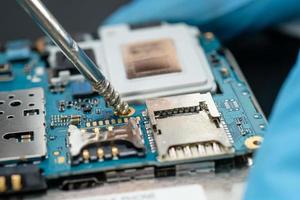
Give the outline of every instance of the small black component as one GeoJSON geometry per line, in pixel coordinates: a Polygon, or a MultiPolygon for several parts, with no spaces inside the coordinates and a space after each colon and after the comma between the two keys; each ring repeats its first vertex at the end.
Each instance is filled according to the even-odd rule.
{"type": "Polygon", "coordinates": [[[66,108],[71,108],[73,106],[73,102],[72,101],[68,101],[66,106],[68,107],[66,108]]]}
{"type": "MultiPolygon", "coordinates": [[[[64,71],[69,71],[71,75],[73,75],[80,74],[80,73],[74,66],[65,56],[64,54],[59,51],[59,52],[56,53],[56,66],[58,66],[53,69],[53,77],[58,77],[59,73],[59,72],[64,71]]],[[[88,57],[92,59],[93,62],[96,62],[95,56],[93,50],[91,49],[85,49],[84,51],[88,56],[88,57]]]]}
{"type": "Polygon", "coordinates": [[[222,56],[225,56],[226,48],[222,47],[221,46],[218,50],[217,48],[217,53],[222,56]]]}
{"type": "Polygon", "coordinates": [[[83,112],[88,113],[90,113],[92,110],[92,106],[88,105],[85,105],[83,108],[83,112]]]}
{"type": "Polygon", "coordinates": [[[28,116],[39,115],[40,114],[39,109],[27,109],[29,110],[24,110],[23,112],[24,116],[28,116]]]}
{"type": "Polygon", "coordinates": [[[0,82],[3,81],[7,81],[12,80],[13,76],[13,75],[10,64],[6,63],[4,64],[0,64],[0,82]]]}
{"type": "Polygon", "coordinates": [[[65,102],[66,101],[63,100],[59,101],[58,106],[59,113],[60,112],[64,112],[65,110],[65,102]]]}
{"type": "Polygon", "coordinates": [[[168,166],[166,167],[161,167],[155,168],[155,177],[163,177],[174,176],[176,175],[176,171],[175,166],[168,166]]]}
{"type": "Polygon", "coordinates": [[[124,181],[135,180],[150,178],[154,178],[155,176],[154,171],[155,173],[154,167],[143,167],[139,168],[135,168],[131,169],[119,170],[110,171],[106,172],[106,180],[108,183],[124,181]]]}
{"type": "Polygon", "coordinates": [[[92,99],[92,103],[95,107],[96,106],[99,104],[99,100],[97,98],[93,98],[95,99],[92,99]]]}
{"type": "Polygon", "coordinates": [[[90,174],[85,174],[75,175],[71,177],[69,177],[65,179],[62,178],[60,186],[60,189],[65,190],[76,190],[80,189],[89,188],[105,183],[106,179],[105,175],[103,172],[90,174]]]}
{"type": "Polygon", "coordinates": [[[46,190],[47,188],[46,180],[45,179],[42,175],[40,170],[37,166],[33,165],[18,165],[20,166],[10,167],[0,167],[0,195],[6,195],[18,193],[35,192],[40,192],[46,190]]]}
{"type": "Polygon", "coordinates": [[[220,60],[216,54],[214,53],[215,54],[211,54],[210,57],[210,61],[211,61],[213,65],[217,65],[220,64],[220,60]]]}
{"type": "Polygon", "coordinates": [[[49,84],[49,88],[50,92],[55,94],[56,93],[63,93],[65,89],[65,85],[61,84],[55,85],[51,84],[50,86],[49,84]]]}
{"type": "Polygon", "coordinates": [[[243,136],[247,134],[251,133],[251,129],[245,127],[244,125],[248,123],[247,122],[246,119],[242,117],[237,117],[239,118],[235,118],[235,122],[238,129],[241,135],[243,136]]]}
{"type": "Polygon", "coordinates": [[[102,110],[98,108],[95,110],[96,115],[97,113],[99,116],[102,112],[102,110]]]}

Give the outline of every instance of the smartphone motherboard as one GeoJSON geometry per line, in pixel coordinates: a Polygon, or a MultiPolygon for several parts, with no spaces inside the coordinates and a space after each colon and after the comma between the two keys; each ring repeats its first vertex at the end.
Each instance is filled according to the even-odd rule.
{"type": "Polygon", "coordinates": [[[240,165],[246,165],[254,150],[259,147],[263,139],[267,122],[252,93],[230,52],[222,46],[212,33],[202,33],[197,28],[182,24],[170,24],[164,23],[156,26],[140,27],[123,24],[99,28],[98,38],[85,38],[79,44],[91,58],[103,68],[101,69],[121,95],[130,105],[130,113],[125,116],[118,116],[113,111],[57,48],[50,42],[38,41],[36,45],[26,40],[8,42],[0,53],[0,194],[8,194],[43,191],[50,187],[59,187],[63,189],[75,189],[99,184],[136,179],[183,175],[203,171],[215,171],[234,167],[240,165]]]}

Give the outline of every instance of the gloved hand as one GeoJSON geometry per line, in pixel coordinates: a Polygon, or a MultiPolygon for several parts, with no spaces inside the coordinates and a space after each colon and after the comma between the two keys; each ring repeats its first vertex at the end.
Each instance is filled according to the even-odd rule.
{"type": "Polygon", "coordinates": [[[288,199],[286,200],[300,199],[300,116],[300,84],[299,80],[300,76],[300,53],[299,51],[298,60],[287,78],[282,89],[278,96],[275,106],[272,113],[268,130],[261,148],[258,152],[254,162],[255,164],[253,168],[250,172],[248,185],[245,196],[245,200],[270,199],[274,200],[279,199],[288,199]]]}
{"type": "Polygon", "coordinates": [[[105,21],[105,24],[128,23],[132,24],[137,23],[161,21],[176,22],[185,22],[192,25],[200,26],[202,31],[212,31],[219,37],[226,39],[245,31],[255,31],[268,26],[276,24],[300,15],[300,5],[299,0],[226,0],[154,0],[134,0],[130,3],[122,7],[105,21]]]}

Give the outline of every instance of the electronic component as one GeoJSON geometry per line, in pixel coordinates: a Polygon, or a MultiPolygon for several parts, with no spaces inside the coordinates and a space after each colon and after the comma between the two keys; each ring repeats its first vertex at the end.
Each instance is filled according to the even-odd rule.
{"type": "MultiPolygon", "coordinates": [[[[49,54],[48,61],[50,65],[49,74],[50,77],[49,82],[49,88],[51,92],[55,94],[64,92],[66,87],[70,81],[85,81],[83,77],[80,73],[78,74],[72,70],[65,69],[65,64],[74,70],[74,66],[71,66],[68,60],[60,51],[56,46],[49,44],[46,49],[49,54]]],[[[101,67],[104,62],[104,58],[101,46],[103,46],[99,40],[91,40],[93,41],[86,40],[88,41],[80,42],[80,46],[89,57],[96,63],[101,67]]],[[[103,74],[107,74],[106,69],[102,68],[103,74]]]]}
{"type": "Polygon", "coordinates": [[[209,91],[214,92],[217,88],[202,48],[199,44],[197,37],[199,33],[197,29],[181,24],[172,25],[166,24],[156,27],[150,27],[143,29],[131,29],[126,25],[118,25],[99,28],[106,63],[102,66],[107,66],[105,70],[109,79],[124,98],[128,100],[146,99],[148,98],[194,92],[205,92],[209,91]]]}
{"type": "Polygon", "coordinates": [[[83,41],[79,44],[83,49],[92,51],[98,64],[105,66],[102,70],[116,88],[121,86],[121,93],[131,100],[130,106],[131,114],[124,116],[116,116],[112,108],[108,107],[103,97],[94,93],[90,85],[87,85],[82,75],[67,68],[72,67],[54,45],[46,46],[48,67],[45,62],[46,58],[29,48],[28,60],[16,59],[22,57],[19,50],[11,48],[11,55],[18,55],[11,61],[6,51],[0,52],[0,78],[1,74],[11,73],[12,77],[9,81],[0,81],[0,195],[45,189],[45,181],[55,188],[72,189],[92,186],[108,182],[115,182],[135,179],[168,176],[178,176],[205,171],[223,171],[235,166],[249,166],[248,160],[263,141],[267,122],[251,91],[229,51],[222,47],[212,33],[201,33],[194,27],[182,24],[164,24],[148,27],[133,27],[129,25],[116,25],[99,29],[100,39],[83,41]]]}
{"type": "Polygon", "coordinates": [[[137,120],[133,118],[130,118],[128,123],[124,125],[110,125],[106,127],[101,127],[99,126],[80,129],[73,125],[70,125],[68,130],[69,136],[70,153],[72,157],[72,164],[78,164],[79,162],[86,161],[86,162],[96,160],[96,161],[106,159],[113,159],[131,156],[145,156],[145,148],[141,130],[137,120]]]}
{"type": "Polygon", "coordinates": [[[176,53],[176,47],[171,39],[162,39],[156,40],[151,41],[134,43],[123,46],[123,54],[124,64],[126,68],[127,76],[128,79],[145,77],[167,73],[181,72],[181,68],[178,62],[178,57],[176,53]]]}
{"type": "Polygon", "coordinates": [[[23,61],[27,61],[30,58],[31,54],[31,42],[28,40],[19,40],[15,41],[12,41],[7,43],[5,48],[6,50],[6,55],[7,59],[11,62],[23,61]]]}
{"type": "Polygon", "coordinates": [[[239,118],[235,118],[235,122],[238,129],[241,135],[243,135],[243,136],[251,133],[251,129],[246,127],[245,128],[245,124],[247,124],[247,122],[244,117],[237,117],[239,118]]]}
{"type": "Polygon", "coordinates": [[[58,93],[63,93],[65,90],[66,84],[64,83],[59,83],[51,84],[50,82],[48,89],[49,87],[50,92],[55,94],[58,93]]]}
{"type": "Polygon", "coordinates": [[[146,101],[151,124],[153,129],[160,161],[170,160],[187,159],[201,157],[225,155],[231,155],[234,151],[226,133],[226,132],[221,123],[221,117],[211,96],[209,93],[203,94],[196,93],[186,95],[153,99],[146,101]]]}
{"type": "MultiPolygon", "coordinates": [[[[77,98],[71,101],[61,100],[60,99],[57,103],[57,107],[59,112],[63,112],[67,109],[72,109],[81,110],[86,113],[88,113],[92,111],[99,103],[99,99],[97,98],[88,98],[80,99],[82,98],[77,98]]],[[[101,109],[98,108],[96,111],[99,115],[101,113],[101,109]]],[[[109,110],[111,111],[112,110],[108,108],[108,110],[109,110]]],[[[78,92],[80,92],[79,90],[78,92]]]]}
{"type": "Polygon", "coordinates": [[[71,82],[70,85],[72,93],[72,96],[75,98],[85,97],[85,98],[94,94],[95,94],[95,90],[94,92],[93,88],[89,82],[85,81],[73,81],[75,82],[71,82]]]}
{"type": "Polygon", "coordinates": [[[53,128],[64,126],[73,125],[80,125],[81,121],[81,115],[52,115],[51,118],[50,127],[53,128]]]}
{"type": "MultiPolygon", "coordinates": [[[[62,52],[57,52],[55,56],[56,56],[56,68],[54,68],[54,76],[56,77],[60,71],[70,71],[70,73],[71,75],[80,74],[80,73],[74,66],[65,56],[62,52]]],[[[88,57],[92,59],[93,62],[96,62],[94,53],[92,49],[85,49],[84,51],[88,56],[88,57]]]]}
{"type": "Polygon", "coordinates": [[[75,125],[76,125],[80,124],[81,118],[81,116],[79,115],[71,115],[70,118],[70,124],[75,125]]]}
{"type": "Polygon", "coordinates": [[[11,67],[11,65],[7,63],[3,64],[0,64],[0,82],[3,81],[9,81],[13,79],[13,75],[11,67]]]}
{"type": "Polygon", "coordinates": [[[83,110],[84,113],[90,113],[92,110],[92,106],[90,105],[84,105],[83,110]]]}
{"type": "MultiPolygon", "coordinates": [[[[51,75],[50,81],[53,85],[62,84],[67,84],[68,82],[73,80],[78,81],[84,81],[83,77],[80,73],[74,66],[65,56],[62,52],[58,51],[57,50],[54,57],[52,58],[54,63],[53,64],[51,70],[50,69],[51,75]]],[[[92,49],[85,49],[84,51],[88,56],[90,58],[95,62],[96,62],[94,53],[92,49]]]]}
{"type": "Polygon", "coordinates": [[[235,99],[229,99],[231,100],[226,99],[224,103],[225,108],[230,111],[237,111],[241,108],[240,107],[238,103],[235,99]]]}
{"type": "Polygon", "coordinates": [[[22,90],[18,90],[7,92],[0,92],[0,125],[1,129],[0,136],[0,162],[7,161],[13,161],[17,160],[22,161],[44,157],[47,151],[45,137],[45,115],[44,106],[45,100],[44,93],[42,88],[31,88],[33,89],[22,90]]]}
{"type": "Polygon", "coordinates": [[[23,165],[11,167],[0,167],[0,194],[9,194],[23,192],[31,192],[42,191],[46,189],[47,187],[46,181],[44,177],[43,177],[39,168],[35,165],[29,164],[31,165],[23,165]]]}

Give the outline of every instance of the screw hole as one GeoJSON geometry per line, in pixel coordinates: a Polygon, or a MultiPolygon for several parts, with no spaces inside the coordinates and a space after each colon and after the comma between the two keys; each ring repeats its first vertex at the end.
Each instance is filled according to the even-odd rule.
{"type": "Polygon", "coordinates": [[[21,105],[21,101],[17,101],[19,100],[10,102],[10,106],[15,107],[20,106],[21,105]]]}
{"type": "Polygon", "coordinates": [[[253,143],[254,145],[259,146],[261,145],[261,141],[257,140],[254,140],[253,143]]]}
{"type": "Polygon", "coordinates": [[[29,96],[32,97],[35,95],[32,93],[30,93],[29,96]]]}
{"type": "Polygon", "coordinates": [[[9,95],[8,97],[9,99],[13,99],[14,97],[14,95],[9,95]]]}
{"type": "Polygon", "coordinates": [[[0,115],[3,115],[4,113],[4,111],[0,111],[0,115]]]}
{"type": "Polygon", "coordinates": [[[162,133],[160,129],[159,128],[157,134],[159,135],[163,134],[162,133]]]}
{"type": "Polygon", "coordinates": [[[8,117],[7,115],[7,119],[11,119],[15,117],[13,115],[9,115],[8,117]]]}

